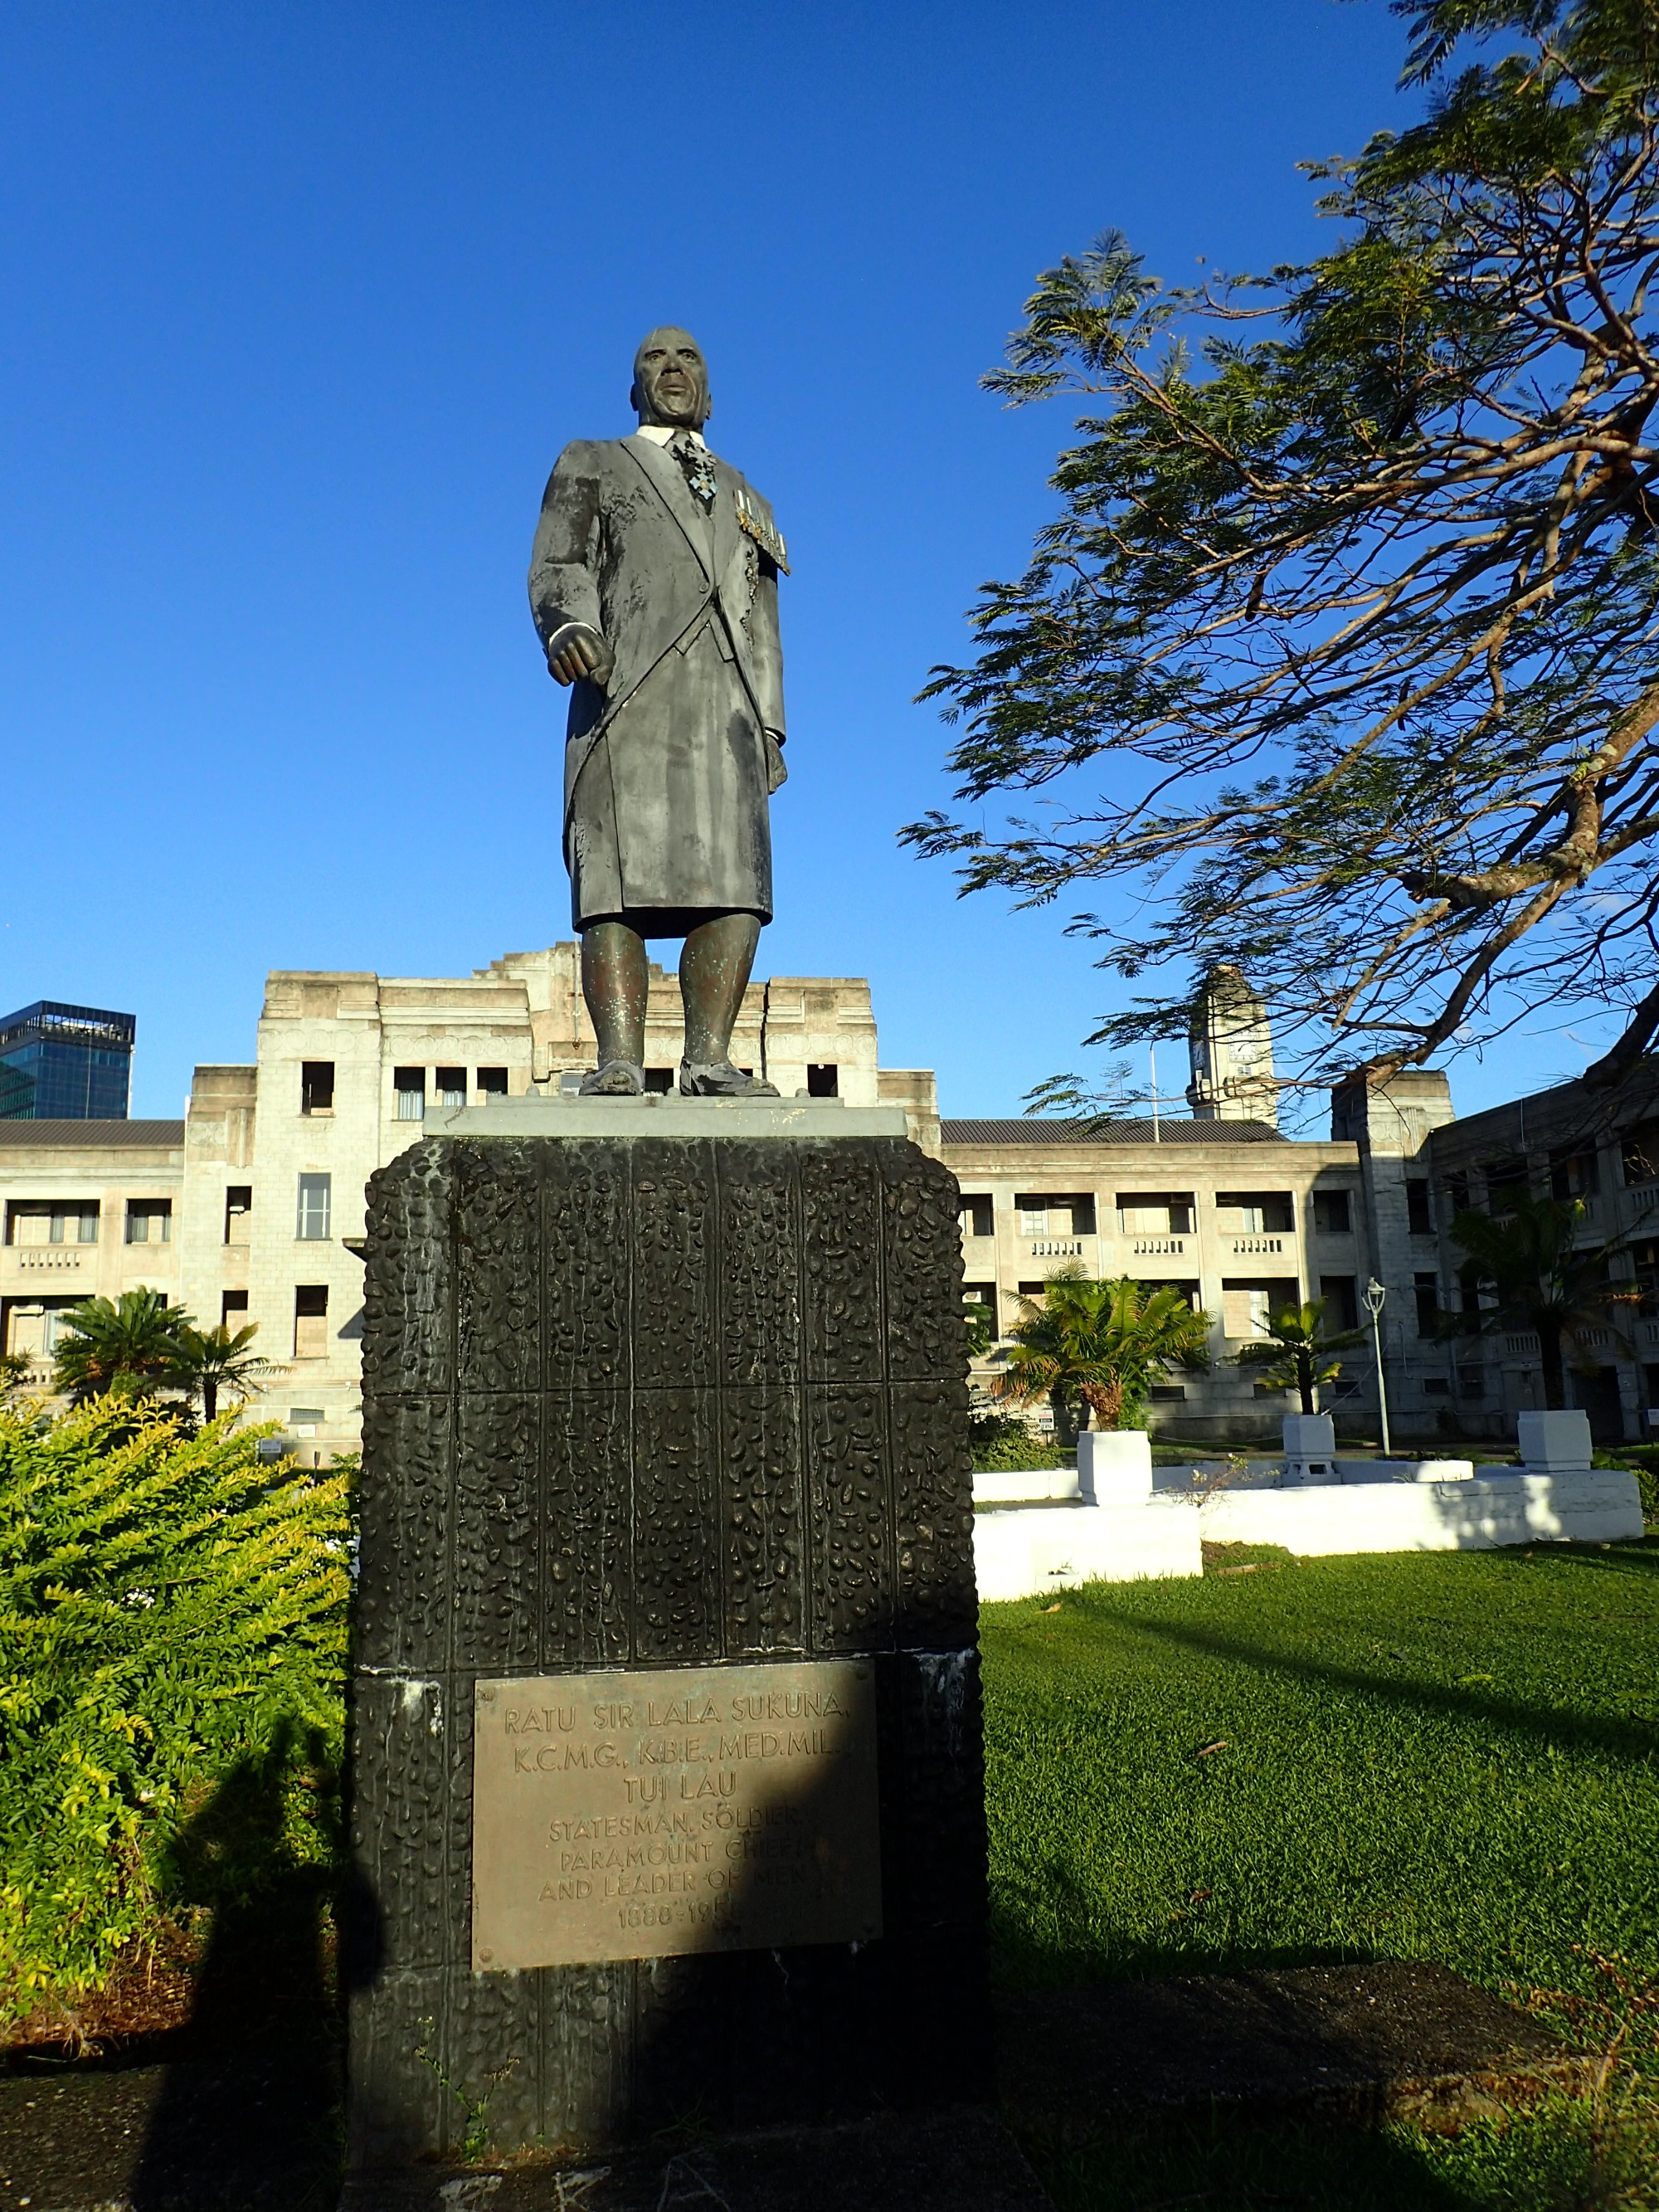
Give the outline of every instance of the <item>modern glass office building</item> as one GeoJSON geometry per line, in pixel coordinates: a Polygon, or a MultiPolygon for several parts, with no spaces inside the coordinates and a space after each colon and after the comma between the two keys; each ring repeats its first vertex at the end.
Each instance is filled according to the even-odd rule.
{"type": "Polygon", "coordinates": [[[136,1021],[131,1014],[40,1000],[0,1020],[0,1121],[126,1120],[136,1021]]]}

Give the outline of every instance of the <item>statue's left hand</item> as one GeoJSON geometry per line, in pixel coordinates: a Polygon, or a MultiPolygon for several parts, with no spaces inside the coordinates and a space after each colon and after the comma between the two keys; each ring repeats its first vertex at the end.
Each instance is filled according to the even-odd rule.
{"type": "Polygon", "coordinates": [[[546,644],[550,672],[562,686],[580,680],[589,680],[603,690],[615,669],[615,654],[600,633],[586,623],[574,623],[564,624],[546,644]]]}

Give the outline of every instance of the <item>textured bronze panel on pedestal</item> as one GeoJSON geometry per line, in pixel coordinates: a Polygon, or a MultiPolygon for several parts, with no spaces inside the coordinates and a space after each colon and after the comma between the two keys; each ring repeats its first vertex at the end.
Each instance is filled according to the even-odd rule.
{"type": "Polygon", "coordinates": [[[625,2140],[696,2112],[705,2125],[763,2124],[896,2105],[964,2102],[985,2090],[983,1803],[957,1185],[901,1138],[428,1139],[372,1179],[364,1351],[364,1473],[352,1754],[353,1832],[361,1878],[351,2027],[350,2163],[360,2171],[458,2149],[478,2107],[494,2151],[625,2140]],[[859,1657],[871,1662],[878,1729],[881,1927],[877,1941],[476,1972],[471,1936],[474,1690],[479,1681],[859,1657]]]}

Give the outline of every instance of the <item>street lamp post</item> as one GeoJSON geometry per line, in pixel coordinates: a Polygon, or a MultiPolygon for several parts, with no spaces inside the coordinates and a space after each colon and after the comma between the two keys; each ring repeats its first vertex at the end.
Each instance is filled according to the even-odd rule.
{"type": "Polygon", "coordinates": [[[1386,1297],[1386,1289],[1374,1275],[1369,1279],[1364,1291],[1364,1303],[1372,1320],[1383,1457],[1389,1458],[1391,1452],[1382,1352],[1381,1344],[1380,1321],[1386,1297]]]}

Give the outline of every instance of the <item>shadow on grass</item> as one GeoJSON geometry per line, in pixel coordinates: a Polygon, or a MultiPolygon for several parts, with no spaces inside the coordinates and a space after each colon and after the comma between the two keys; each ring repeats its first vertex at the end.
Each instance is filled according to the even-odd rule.
{"type": "Polygon", "coordinates": [[[173,2212],[184,2203],[204,2211],[325,2212],[337,2195],[340,2170],[341,2042],[327,1943],[339,1843],[339,1778],[319,1736],[280,1723],[264,1753],[237,1763],[179,1837],[165,1869],[166,1885],[178,1905],[211,1909],[211,1931],[196,1979],[191,2020],[167,2067],[130,2191],[133,2212],[173,2212]],[[324,1863],[301,1858],[289,1842],[286,1798],[295,1784],[310,1791],[328,1854],[324,1863]]]}
{"type": "Polygon", "coordinates": [[[1062,2147],[1021,2128],[1015,2132],[1060,2212],[1150,2212],[1150,2207],[1203,2206],[1215,2212],[1257,2212],[1257,2208],[1291,2205],[1302,2212],[1467,2212],[1475,2199],[1434,2175],[1424,2158],[1395,2136],[1354,2126],[1252,2126],[1219,2112],[1209,2122],[1176,2122],[1109,2130],[1082,2144],[1062,2147]]]}
{"type": "Polygon", "coordinates": [[[1659,1576],[1659,1534],[1644,1538],[1607,1545],[1565,1545],[1551,1548],[1546,1555],[1553,1562],[1558,1560],[1604,1572],[1611,1570],[1659,1576]]]}
{"type": "Polygon", "coordinates": [[[1659,1746],[1659,1728],[1650,1723],[1621,1720],[1520,1705],[1500,1698],[1481,1696],[1463,1686],[1397,1679],[1314,1659],[1297,1657],[1211,1630],[1151,1620],[1118,1609],[1091,1590],[1083,1601],[1089,1613],[1133,1634],[1243,1666],[1257,1673],[1360,1695],[1388,1704],[1501,1728],[1556,1747],[1607,1753],[1633,1760],[1648,1761],[1659,1746]]]}

